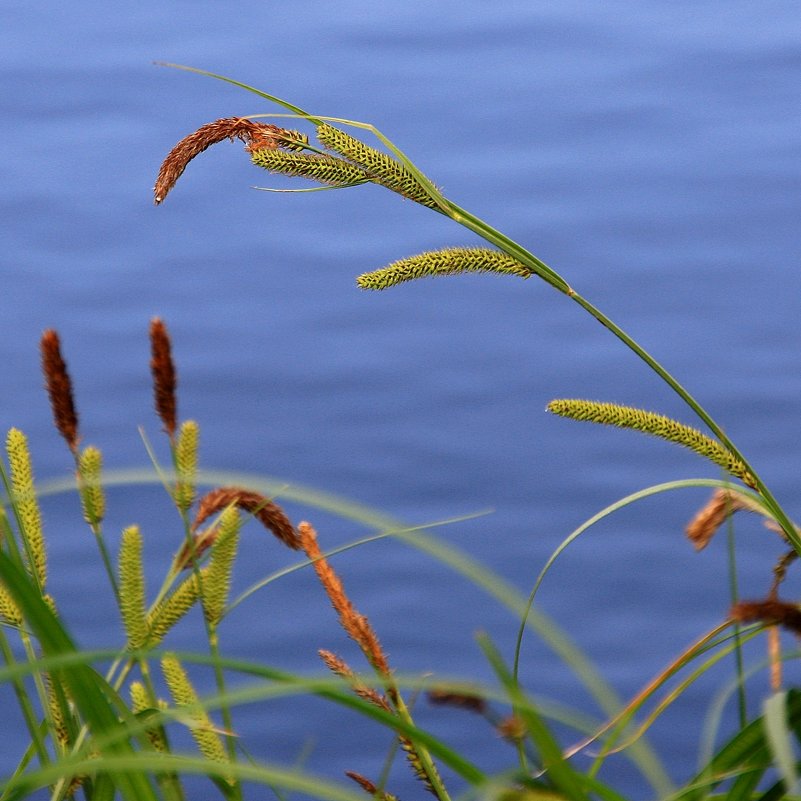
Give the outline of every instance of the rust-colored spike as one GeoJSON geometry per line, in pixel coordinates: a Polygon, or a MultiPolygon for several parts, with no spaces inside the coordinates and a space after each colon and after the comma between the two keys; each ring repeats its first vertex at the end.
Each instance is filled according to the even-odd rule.
{"type": "Polygon", "coordinates": [[[698,512],[686,528],[687,537],[694,545],[695,549],[699,551],[705,548],[721,525],[736,511],[748,508],[743,502],[738,494],[724,489],[717,489],[706,504],[698,512]]]}
{"type": "Polygon", "coordinates": [[[307,138],[297,132],[287,130],[275,125],[256,122],[242,117],[221,118],[204,125],[178,142],[169,153],[161,165],[154,188],[154,198],[156,205],[161,203],[180,177],[189,162],[212,145],[227,139],[233,140],[238,137],[250,149],[261,149],[283,147],[292,148],[307,138]]]}
{"type": "Polygon", "coordinates": [[[379,801],[398,801],[397,797],[379,788],[370,780],[361,774],[354,771],[346,771],[345,775],[355,782],[368,794],[372,796],[379,801]]]}
{"type": "Polygon", "coordinates": [[[388,662],[375,633],[366,617],[358,613],[345,593],[342,582],[322,554],[317,541],[316,532],[308,522],[301,522],[298,527],[302,547],[308,558],[313,562],[313,566],[340,620],[341,625],[348,635],[357,643],[368,660],[380,675],[389,677],[391,673],[388,662]]]}
{"type": "Polygon", "coordinates": [[[373,782],[362,775],[354,771],[346,771],[345,774],[360,786],[368,795],[376,796],[379,792],[377,787],[373,782]]]}
{"type": "Polygon", "coordinates": [[[177,380],[175,368],[171,352],[171,342],[165,325],[160,318],[152,318],[150,325],[151,359],[150,365],[153,377],[155,406],[158,415],[172,440],[177,426],[177,407],[176,392],[177,380]]]}
{"type": "Polygon", "coordinates": [[[801,609],[798,605],[769,598],[764,600],[754,601],[740,601],[732,607],[730,614],[732,620],[743,623],[750,623],[760,621],[768,625],[778,625],[801,636],[801,609]]]}
{"type": "Polygon", "coordinates": [[[330,651],[319,649],[318,654],[329,670],[350,682],[353,690],[358,696],[387,712],[393,714],[392,708],[385,697],[372,688],[364,684],[344,660],[330,651]]]}
{"type": "Polygon", "coordinates": [[[193,531],[209,517],[232,504],[256,517],[264,527],[291,549],[300,550],[301,544],[299,536],[281,507],[259,493],[237,486],[218,488],[208,493],[200,499],[199,506],[192,527],[193,531]]]}
{"type": "Polygon", "coordinates": [[[71,451],[76,454],[79,441],[78,430],[78,418],[74,403],[71,380],[61,353],[60,340],[56,331],[48,328],[42,336],[40,344],[43,370],[56,428],[67,443],[71,451]]]}
{"type": "Polygon", "coordinates": [[[485,699],[479,696],[445,690],[431,689],[427,694],[428,701],[433,704],[437,705],[450,706],[459,708],[482,714],[487,711],[487,704],[485,699]]]}

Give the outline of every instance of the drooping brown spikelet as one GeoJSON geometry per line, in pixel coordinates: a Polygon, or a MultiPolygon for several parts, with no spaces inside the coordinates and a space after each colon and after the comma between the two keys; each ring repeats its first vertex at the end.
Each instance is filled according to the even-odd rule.
{"type": "Polygon", "coordinates": [[[318,654],[327,667],[335,674],[349,681],[355,694],[379,708],[391,714],[393,711],[385,697],[372,688],[365,685],[343,659],[329,651],[320,648],[318,654]]]}
{"type": "Polygon", "coordinates": [[[705,548],[722,524],[736,511],[750,508],[743,501],[740,494],[722,489],[717,489],[703,508],[699,510],[686,529],[687,538],[694,544],[695,549],[699,551],[705,548]]]}
{"type": "Polygon", "coordinates": [[[342,582],[323,556],[317,541],[316,532],[308,522],[301,522],[298,527],[302,547],[307,556],[312,562],[319,579],[339,617],[341,625],[348,635],[355,641],[374,668],[380,675],[389,677],[391,673],[386,657],[375,633],[367,618],[357,611],[345,593],[342,582]]]}
{"type": "Polygon", "coordinates": [[[200,499],[198,510],[191,528],[194,532],[202,522],[212,515],[223,510],[230,505],[234,505],[257,518],[266,528],[291,549],[298,550],[301,546],[300,538],[286,515],[278,505],[259,493],[237,486],[219,488],[208,493],[200,499]]]}
{"type": "Polygon", "coordinates": [[[165,325],[160,318],[152,318],[150,325],[151,359],[150,365],[153,378],[155,407],[158,415],[172,440],[177,426],[177,407],[176,392],[177,380],[175,368],[171,352],[171,342],[165,325]]]}
{"type": "Polygon", "coordinates": [[[354,771],[346,771],[345,774],[356,783],[368,794],[381,801],[398,801],[397,796],[389,793],[377,787],[373,782],[362,775],[354,771]]]}
{"type": "Polygon", "coordinates": [[[258,149],[284,147],[288,149],[297,149],[308,142],[308,138],[299,132],[287,130],[271,124],[254,122],[246,118],[233,117],[220,119],[204,125],[178,142],[169,153],[162,164],[154,188],[154,200],[157,205],[161,203],[180,177],[189,162],[212,145],[227,139],[232,140],[238,138],[250,148],[258,149]]]}
{"type": "Polygon", "coordinates": [[[434,690],[428,691],[427,696],[429,702],[436,705],[449,706],[455,707],[478,713],[483,715],[487,710],[487,704],[485,699],[479,696],[445,690],[434,690]]]}
{"type": "Polygon", "coordinates": [[[750,623],[760,621],[769,625],[779,625],[801,637],[801,609],[798,605],[769,598],[761,601],[740,601],[732,607],[730,614],[732,620],[743,623],[750,623]]]}
{"type": "Polygon", "coordinates": [[[59,336],[55,330],[47,329],[42,336],[40,344],[43,371],[56,427],[67,443],[72,452],[76,453],[79,439],[78,434],[78,418],[74,403],[71,380],[61,353],[59,336]]]}

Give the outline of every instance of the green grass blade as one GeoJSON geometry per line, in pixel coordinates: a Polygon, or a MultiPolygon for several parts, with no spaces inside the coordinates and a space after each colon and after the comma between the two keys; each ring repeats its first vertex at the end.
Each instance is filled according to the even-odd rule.
{"type": "Polygon", "coordinates": [[[767,742],[771,753],[783,779],[786,788],[790,791],[797,791],[799,787],[799,779],[796,767],[791,738],[791,730],[788,724],[786,710],[787,692],[777,692],[772,695],[763,703],[763,718],[767,742]]]}
{"type": "MultiPolygon", "coordinates": [[[[4,553],[0,551],[0,578],[5,584],[22,610],[27,623],[37,638],[46,656],[76,653],[77,649],[65,629],[44,601],[25,573],[4,553]]],[[[91,668],[83,663],[61,669],[56,676],[64,684],[95,737],[102,738],[119,733],[123,725],[109,704],[110,686],[91,668]]],[[[125,801],[157,801],[157,797],[149,781],[141,774],[111,774],[125,801]]],[[[127,736],[120,738],[112,738],[112,744],[108,746],[108,752],[117,755],[132,754],[133,750],[127,736]]]]}
{"type": "Polygon", "coordinates": [[[299,107],[273,95],[264,92],[254,87],[229,77],[208,71],[184,65],[166,62],[157,61],[153,62],[158,66],[168,67],[198,74],[228,83],[243,89],[278,105],[316,125],[320,124],[322,120],[307,113],[299,107]]]}

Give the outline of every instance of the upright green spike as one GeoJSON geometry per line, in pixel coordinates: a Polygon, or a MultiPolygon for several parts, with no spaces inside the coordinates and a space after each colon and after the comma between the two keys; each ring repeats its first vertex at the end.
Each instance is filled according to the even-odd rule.
{"type": "Polygon", "coordinates": [[[177,480],[175,490],[175,503],[181,511],[186,512],[192,505],[196,496],[196,478],[198,462],[199,438],[199,427],[196,421],[186,420],[180,427],[175,451],[177,480]]]}
{"type": "Polygon", "coordinates": [[[217,626],[222,619],[230,590],[232,568],[237,551],[239,530],[241,526],[241,519],[236,507],[230,506],[221,515],[219,523],[219,533],[214,542],[208,567],[203,580],[202,593],[202,604],[206,618],[212,626],[217,626]]]}
{"type": "MultiPolygon", "coordinates": [[[[222,740],[216,731],[213,722],[203,708],[198,705],[198,696],[186,672],[177,657],[173,654],[166,654],[161,661],[162,671],[170,693],[176,705],[189,707],[188,714],[194,724],[190,728],[191,733],[199,749],[205,758],[211,761],[226,764],[230,763],[222,740]]],[[[234,784],[233,779],[228,779],[229,783],[234,784]]]]}
{"type": "MultiPolygon", "coordinates": [[[[171,594],[160,603],[147,615],[148,643],[152,646],[158,645],[171,628],[184,616],[199,598],[199,581],[197,575],[193,574],[185,579],[171,594]]],[[[205,582],[205,574],[209,568],[203,568],[200,572],[200,581],[205,582]]]]}
{"type": "MultiPolygon", "coordinates": [[[[129,690],[131,698],[132,710],[135,715],[139,715],[147,712],[152,709],[152,703],[146,688],[140,681],[133,681],[130,685],[129,690]]],[[[161,753],[169,752],[162,726],[149,727],[146,731],[148,739],[155,750],[161,753]]]]}
{"type": "Polygon", "coordinates": [[[30,453],[27,440],[24,434],[16,428],[12,428],[7,435],[7,451],[11,473],[11,479],[13,495],[12,502],[18,514],[30,570],[36,575],[40,588],[44,588],[47,575],[47,565],[46,552],[41,515],[35,491],[30,453]]]}
{"type": "Polygon", "coordinates": [[[90,446],[84,449],[79,456],[78,467],[80,481],[79,489],[84,518],[90,526],[98,526],[103,520],[105,513],[105,496],[101,481],[102,461],[102,455],[98,448],[90,446]]]}
{"type": "Polygon", "coordinates": [[[23,616],[15,600],[2,583],[0,583],[0,620],[11,626],[20,627],[23,622],[23,616]]]}
{"type": "Polygon", "coordinates": [[[144,646],[147,641],[148,629],[145,611],[145,583],[142,552],[142,538],[138,526],[131,526],[123,530],[119,557],[120,597],[121,613],[127,637],[127,645],[130,650],[135,650],[144,646]]]}

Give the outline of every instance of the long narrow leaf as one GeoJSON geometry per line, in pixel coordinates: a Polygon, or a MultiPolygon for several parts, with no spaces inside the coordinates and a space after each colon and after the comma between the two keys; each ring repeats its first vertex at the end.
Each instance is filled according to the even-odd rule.
{"type": "MultiPolygon", "coordinates": [[[[64,683],[81,714],[98,741],[107,736],[109,744],[101,747],[101,754],[123,756],[135,753],[127,736],[119,736],[123,725],[108,701],[113,692],[106,682],[90,667],[84,664],[77,664],[60,669],[53,678],[64,683]]],[[[37,638],[46,657],[74,653],[78,650],[61,623],[44,601],[37,588],[33,586],[28,576],[4,553],[0,551],[0,577],[22,610],[27,623],[37,638]]],[[[126,801],[157,801],[157,797],[151,784],[142,773],[109,773],[126,801]]]]}

